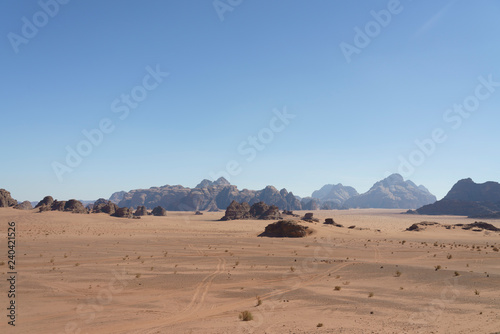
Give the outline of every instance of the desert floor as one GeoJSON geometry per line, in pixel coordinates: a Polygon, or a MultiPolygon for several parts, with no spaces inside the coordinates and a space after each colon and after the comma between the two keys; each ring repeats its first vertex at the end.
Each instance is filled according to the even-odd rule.
{"type": "MultiPolygon", "coordinates": [[[[258,237],[270,221],[218,221],[224,212],[195,215],[190,212],[169,212],[167,217],[144,217],[139,220],[116,218],[101,214],[84,215],[56,212],[23,211],[0,207],[0,268],[1,280],[0,305],[2,312],[0,332],[7,333],[302,333],[500,333],[500,253],[493,248],[500,247],[500,233],[467,231],[460,229],[429,228],[418,232],[403,231],[413,223],[432,220],[444,224],[469,223],[475,220],[462,217],[401,215],[399,210],[314,211],[320,223],[303,223],[316,231],[309,237],[294,239],[258,237]],[[7,227],[10,221],[16,222],[16,327],[7,325],[8,289],[7,227]],[[356,229],[340,228],[321,224],[328,217],[345,226],[356,225],[356,229]],[[238,316],[245,310],[252,312],[253,321],[241,321],[238,316]]],[[[500,228],[500,221],[486,220],[500,228]]]]}

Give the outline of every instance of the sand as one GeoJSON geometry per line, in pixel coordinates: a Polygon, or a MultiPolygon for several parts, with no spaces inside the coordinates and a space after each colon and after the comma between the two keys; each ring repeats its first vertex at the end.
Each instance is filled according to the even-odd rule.
{"type": "MultiPolygon", "coordinates": [[[[169,212],[167,217],[144,217],[139,220],[115,218],[102,214],[83,215],[58,212],[23,211],[0,207],[1,237],[0,264],[1,282],[0,307],[3,311],[0,333],[335,333],[500,333],[500,252],[493,249],[500,246],[500,233],[467,231],[459,229],[430,228],[417,232],[403,231],[412,224],[424,221],[434,221],[444,224],[469,223],[476,220],[463,217],[402,215],[400,210],[315,211],[314,215],[322,221],[328,216],[344,226],[356,225],[356,230],[306,222],[315,232],[308,237],[295,239],[257,237],[271,221],[218,221],[224,212],[195,215],[190,212],[169,212]],[[9,220],[16,222],[16,327],[7,325],[7,282],[8,276],[6,234],[9,220]],[[244,322],[238,318],[241,311],[250,311],[254,320],[244,322]]],[[[485,220],[500,228],[500,220],[485,220]]]]}

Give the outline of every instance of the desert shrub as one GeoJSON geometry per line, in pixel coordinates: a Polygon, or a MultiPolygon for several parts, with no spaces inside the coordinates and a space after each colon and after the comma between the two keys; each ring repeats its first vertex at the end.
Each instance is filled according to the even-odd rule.
{"type": "Polygon", "coordinates": [[[244,311],[239,314],[239,319],[243,321],[249,321],[253,320],[253,316],[251,312],[249,311],[244,311]]]}

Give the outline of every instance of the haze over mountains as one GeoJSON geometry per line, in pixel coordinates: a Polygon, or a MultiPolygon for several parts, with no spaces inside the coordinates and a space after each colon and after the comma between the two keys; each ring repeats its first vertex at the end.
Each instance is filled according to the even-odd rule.
{"type": "Polygon", "coordinates": [[[330,209],[365,208],[393,208],[414,209],[436,201],[436,197],[423,186],[417,186],[411,181],[405,181],[400,174],[394,174],[378,182],[367,192],[360,195],[353,187],[329,184],[314,192],[311,197],[301,199],[286,189],[277,190],[274,186],[268,186],[261,190],[240,190],[222,177],[215,181],[203,180],[194,189],[178,185],[172,186],[168,185],[146,189],[139,189],[126,192],[122,191],[114,193],[109,199],[121,207],[135,207],[143,205],[149,209],[157,206],[161,206],[170,211],[225,210],[232,201],[246,202],[251,205],[261,201],[276,206],[282,210],[307,210],[330,209]]]}

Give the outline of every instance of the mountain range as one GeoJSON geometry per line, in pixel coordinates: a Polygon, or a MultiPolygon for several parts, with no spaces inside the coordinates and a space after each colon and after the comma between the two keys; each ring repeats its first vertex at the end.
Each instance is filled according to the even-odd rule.
{"type": "Polygon", "coordinates": [[[246,202],[251,205],[262,201],[269,205],[274,205],[283,210],[306,210],[329,209],[365,208],[398,208],[413,209],[436,201],[435,197],[424,186],[417,186],[411,181],[404,181],[401,175],[394,174],[378,182],[367,192],[360,195],[353,187],[329,184],[314,192],[311,197],[301,199],[285,189],[278,190],[272,186],[268,186],[261,190],[240,190],[222,177],[215,181],[203,180],[194,188],[190,188],[179,185],[172,186],[168,185],[146,189],[138,189],[127,192],[122,191],[112,194],[109,200],[121,207],[131,207],[144,206],[149,209],[157,206],[161,206],[170,211],[210,211],[225,210],[232,201],[246,202]]]}

